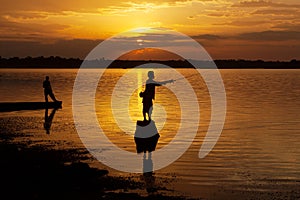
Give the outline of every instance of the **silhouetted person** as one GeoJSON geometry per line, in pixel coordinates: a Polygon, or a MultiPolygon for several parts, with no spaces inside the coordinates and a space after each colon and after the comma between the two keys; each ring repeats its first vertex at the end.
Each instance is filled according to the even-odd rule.
{"type": "Polygon", "coordinates": [[[48,108],[46,108],[45,111],[45,116],[44,129],[45,129],[47,134],[50,134],[50,130],[52,123],[52,121],[54,117],[55,113],[57,109],[53,109],[50,115],[48,117],[48,108]]]}
{"type": "Polygon", "coordinates": [[[154,73],[153,71],[149,71],[148,74],[148,79],[146,82],[146,87],[145,91],[140,93],[140,95],[143,99],[142,104],[143,102],[143,113],[144,121],[146,121],[146,114],[148,114],[148,118],[150,122],[151,121],[151,117],[153,108],[152,109],[153,103],[152,99],[153,100],[155,100],[155,87],[165,85],[165,84],[174,82],[174,80],[170,80],[161,82],[156,82],[154,79],[154,73]]]}
{"type": "Polygon", "coordinates": [[[43,81],[44,94],[45,98],[45,102],[48,102],[48,95],[50,96],[52,100],[56,102],[57,101],[53,93],[51,86],[51,84],[49,80],[49,76],[46,76],[44,82],[43,81]]]}

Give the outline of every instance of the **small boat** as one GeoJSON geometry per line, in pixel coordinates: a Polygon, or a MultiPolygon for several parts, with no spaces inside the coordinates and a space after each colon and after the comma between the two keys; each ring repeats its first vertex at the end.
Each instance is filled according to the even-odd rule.
{"type": "Polygon", "coordinates": [[[50,109],[57,109],[62,108],[62,101],[57,101],[55,102],[1,102],[0,105],[0,112],[20,111],[23,110],[31,110],[50,109]]]}

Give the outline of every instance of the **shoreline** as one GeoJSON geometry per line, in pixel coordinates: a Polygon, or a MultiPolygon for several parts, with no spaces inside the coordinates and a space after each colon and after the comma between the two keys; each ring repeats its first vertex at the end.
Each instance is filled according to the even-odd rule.
{"type": "Polygon", "coordinates": [[[73,146],[71,142],[67,147],[62,145],[64,141],[57,141],[53,136],[62,134],[59,132],[48,135],[38,132],[42,126],[36,126],[36,122],[40,124],[39,117],[28,116],[28,117],[13,115],[8,116],[0,116],[0,154],[2,158],[0,161],[2,182],[1,187],[3,191],[0,196],[9,199],[23,198],[28,199],[126,199],[137,199],[203,199],[269,199],[289,197],[289,199],[298,199],[300,194],[297,189],[300,182],[296,180],[287,180],[273,179],[267,180],[263,183],[269,185],[269,189],[259,186],[265,186],[254,180],[252,183],[245,187],[236,187],[230,188],[225,186],[202,186],[199,188],[195,185],[185,185],[179,177],[161,177],[154,174],[155,178],[141,174],[135,174],[117,173],[113,170],[107,170],[95,163],[85,149],[78,146],[73,146]],[[178,187],[194,187],[193,190],[198,192],[194,194],[183,190],[178,187]],[[45,138],[40,137],[39,133],[45,135],[45,138]],[[52,138],[54,143],[51,143],[52,138]]]}
{"type": "MultiPolygon", "coordinates": [[[[90,159],[86,152],[82,152],[81,149],[68,149],[64,150],[51,148],[42,146],[29,146],[30,138],[26,141],[17,139],[22,136],[18,133],[12,133],[9,127],[10,123],[6,124],[5,117],[0,117],[0,155],[2,158],[0,161],[2,182],[1,187],[3,191],[0,196],[12,199],[20,198],[31,199],[126,199],[138,199],[193,199],[180,195],[161,184],[153,184],[153,177],[146,174],[140,174],[140,180],[134,177],[128,176],[115,176],[110,174],[108,170],[91,167],[86,161],[90,159]]],[[[159,180],[167,184],[168,180],[159,180]]]]}

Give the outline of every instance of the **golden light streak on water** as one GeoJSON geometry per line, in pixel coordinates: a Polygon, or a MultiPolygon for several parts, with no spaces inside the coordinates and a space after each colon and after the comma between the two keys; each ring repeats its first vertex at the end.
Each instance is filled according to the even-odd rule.
{"type": "Polygon", "coordinates": [[[143,84],[143,74],[141,69],[137,69],[137,74],[138,90],[137,98],[138,104],[138,110],[142,110],[142,102],[140,96],[139,98],[139,94],[142,90],[143,92],[143,86],[142,88],[143,84]]]}

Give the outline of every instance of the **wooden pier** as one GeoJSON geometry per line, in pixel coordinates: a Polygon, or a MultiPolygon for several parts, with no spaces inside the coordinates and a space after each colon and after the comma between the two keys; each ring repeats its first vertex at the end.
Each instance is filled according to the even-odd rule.
{"type": "Polygon", "coordinates": [[[53,109],[51,108],[57,109],[62,108],[62,101],[58,101],[54,102],[1,102],[0,105],[0,112],[8,112],[15,111],[28,110],[32,110],[49,109],[53,109]]]}

